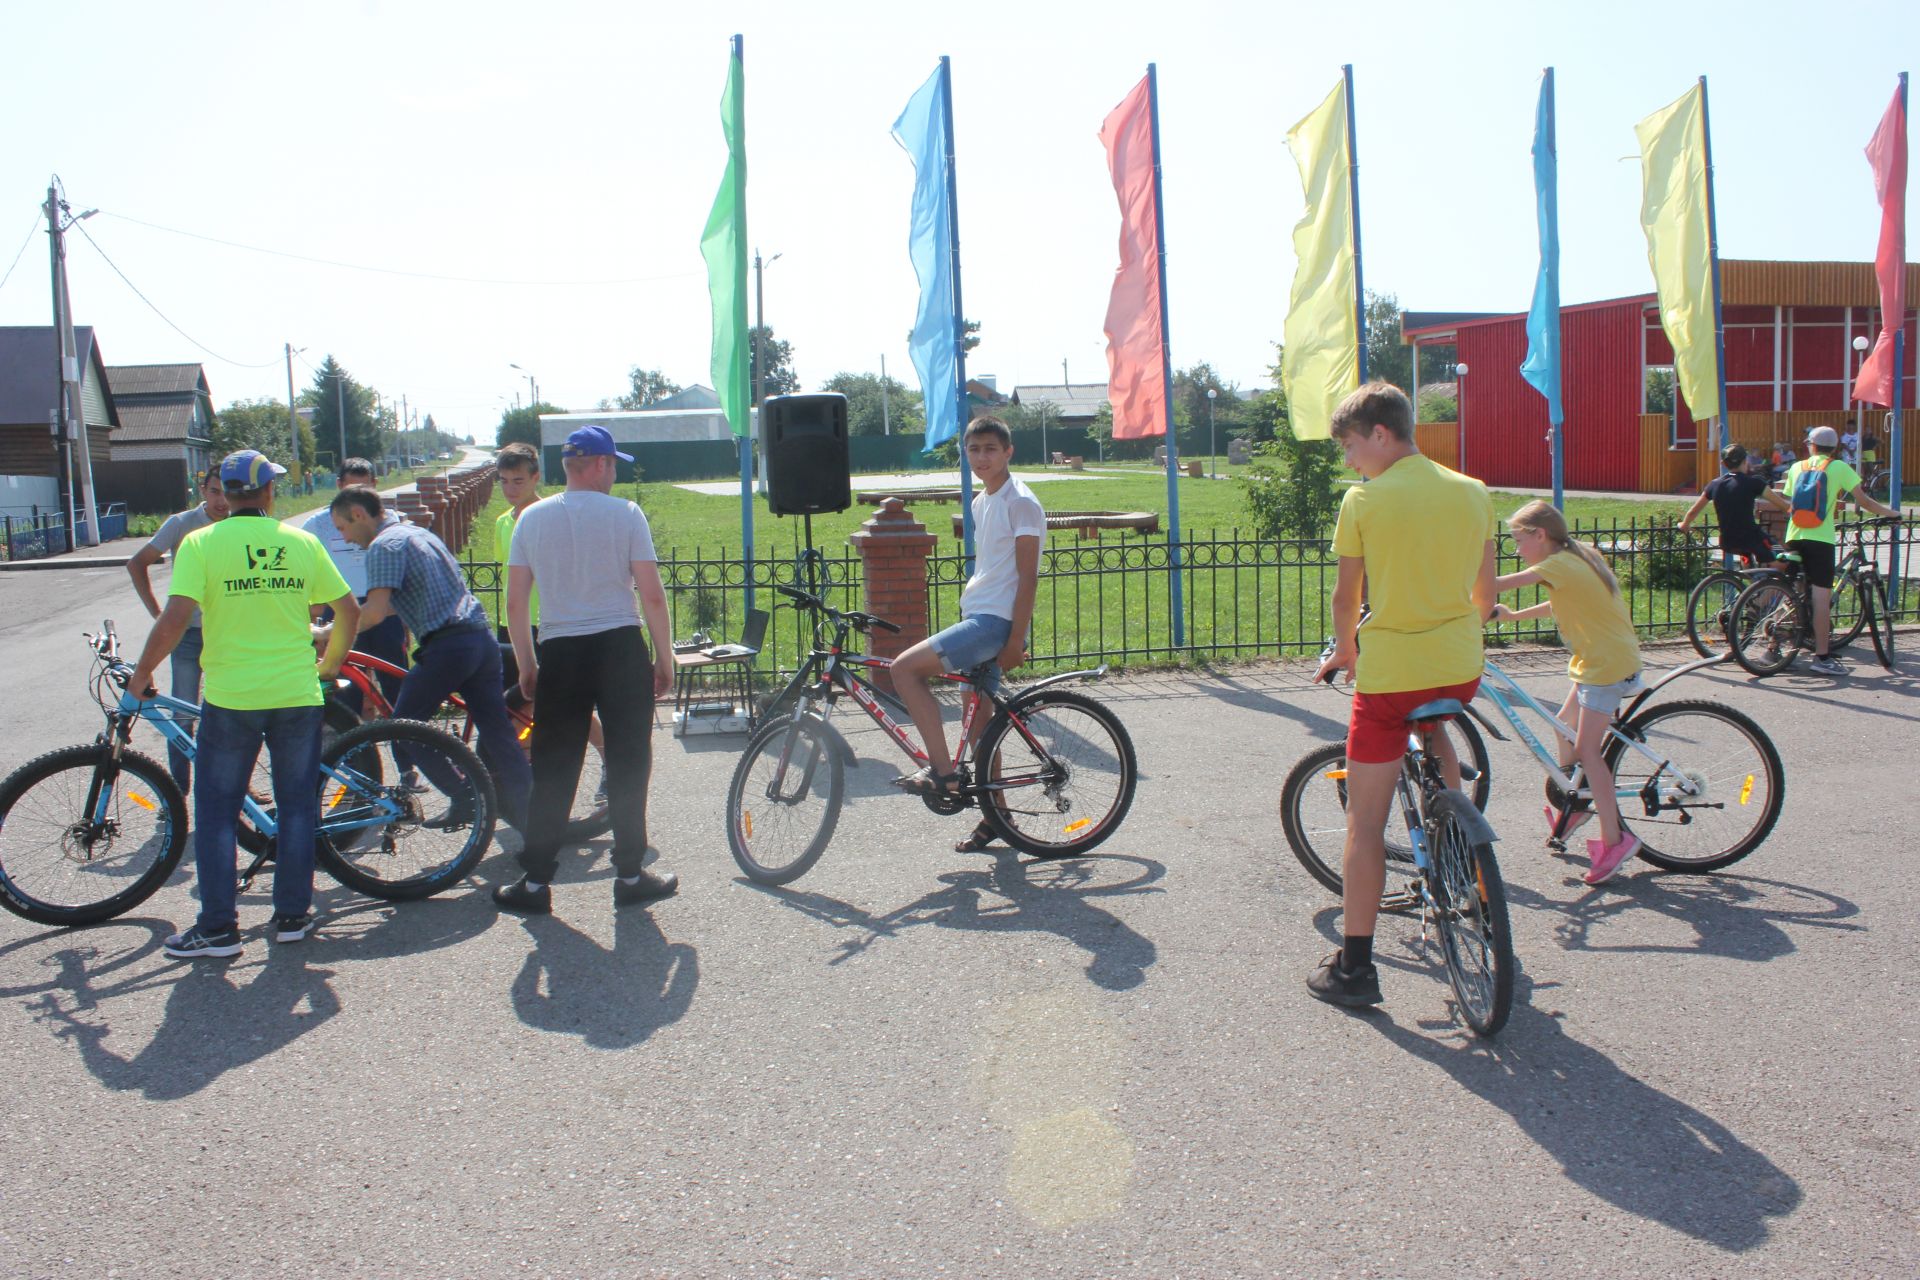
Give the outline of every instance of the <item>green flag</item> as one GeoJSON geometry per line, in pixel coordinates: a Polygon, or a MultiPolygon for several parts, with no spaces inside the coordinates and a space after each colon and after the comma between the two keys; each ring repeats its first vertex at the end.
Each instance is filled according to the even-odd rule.
{"type": "Polygon", "coordinates": [[[749,387],[747,300],[746,172],[744,134],[744,82],[742,58],[736,42],[721,104],[721,120],[728,149],[728,161],[700,245],[708,270],[713,312],[711,373],[720,404],[734,435],[744,438],[749,434],[752,399],[749,387]]]}

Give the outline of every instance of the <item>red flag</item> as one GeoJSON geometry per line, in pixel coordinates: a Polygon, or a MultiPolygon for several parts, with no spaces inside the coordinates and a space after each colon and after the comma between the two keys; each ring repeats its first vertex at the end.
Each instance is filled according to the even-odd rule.
{"type": "Polygon", "coordinates": [[[1865,151],[1873,172],[1876,193],[1882,209],[1882,222],[1875,262],[1882,312],[1882,329],[1873,348],[1861,367],[1852,395],[1857,401],[1886,406],[1893,404],[1894,376],[1894,336],[1904,324],[1906,310],[1905,287],[1905,203],[1907,172],[1906,118],[1898,90],[1865,151]]]}
{"type": "Polygon", "coordinates": [[[1100,132],[1121,211],[1120,256],[1104,326],[1108,341],[1109,387],[1115,439],[1164,435],[1167,423],[1165,350],[1161,311],[1162,301],[1158,250],[1159,212],[1156,202],[1150,83],[1145,77],[1107,117],[1100,132]]]}

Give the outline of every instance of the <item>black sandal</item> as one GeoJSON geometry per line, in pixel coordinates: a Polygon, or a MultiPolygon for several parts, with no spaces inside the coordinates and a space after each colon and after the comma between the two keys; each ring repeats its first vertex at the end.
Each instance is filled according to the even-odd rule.
{"type": "Polygon", "coordinates": [[[985,851],[998,839],[997,833],[989,823],[981,820],[970,835],[953,846],[955,852],[964,853],[973,853],[985,851]]]}
{"type": "Polygon", "coordinates": [[[940,774],[929,765],[913,773],[896,777],[892,784],[910,793],[921,796],[959,796],[959,772],[940,774]]]}

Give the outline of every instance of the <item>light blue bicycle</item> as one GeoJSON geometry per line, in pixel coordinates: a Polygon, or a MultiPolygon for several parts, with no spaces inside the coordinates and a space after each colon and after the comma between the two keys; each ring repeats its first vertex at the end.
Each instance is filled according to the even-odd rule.
{"type": "MultiPolygon", "coordinates": [[[[184,725],[197,721],[200,707],[167,696],[138,697],[125,686],[134,669],[121,660],[112,621],[88,640],[96,658],[91,687],[108,723],[96,741],[43,754],[0,781],[0,906],[37,923],[70,926],[98,923],[135,907],[164,884],[183,854],[188,826],[187,802],[163,765],[129,747],[133,724],[143,720],[191,758],[195,741],[184,725]]],[[[496,813],[491,779],[477,757],[454,737],[421,722],[377,719],[330,738],[321,752],[316,862],[351,890],[390,900],[423,898],[455,884],[470,872],[490,842],[496,813]]],[[[238,875],[243,891],[274,856],[277,830],[271,796],[258,786],[243,800],[238,843],[253,859],[238,875]]]]}

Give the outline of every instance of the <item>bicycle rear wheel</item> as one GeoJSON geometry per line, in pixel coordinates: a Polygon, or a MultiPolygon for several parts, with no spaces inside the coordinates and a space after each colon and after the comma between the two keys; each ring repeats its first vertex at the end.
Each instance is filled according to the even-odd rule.
{"type": "Polygon", "coordinates": [[[1766,677],[1786,669],[1798,652],[1805,629],[1801,604],[1793,585],[1781,580],[1761,579],[1747,586],[1735,601],[1728,629],[1733,655],[1740,666],[1753,675],[1766,677]]]}
{"type": "Polygon", "coordinates": [[[1713,657],[1726,651],[1728,624],[1734,603],[1749,581],[1738,572],[1725,568],[1712,571],[1695,584],[1688,595],[1686,628],[1690,642],[1701,657],[1713,657]]]}
{"type": "Polygon", "coordinates": [[[478,758],[451,735],[420,722],[378,719],[339,736],[323,750],[319,822],[316,843],[317,860],[341,883],[359,892],[391,901],[427,897],[460,882],[478,863],[493,835],[496,813],[492,781],[478,758]],[[411,785],[405,781],[415,769],[419,780],[411,785]]]}
{"type": "Polygon", "coordinates": [[[1730,864],[1747,855],[1769,835],[1782,810],[1785,792],[1784,769],[1771,740],[1754,721],[1734,709],[1703,700],[1680,700],[1652,706],[1637,715],[1619,731],[1645,747],[1657,761],[1610,736],[1604,756],[1615,777],[1622,815],[1642,842],[1638,857],[1667,870],[1704,873],[1730,864]]]}
{"type": "Polygon", "coordinates": [[[1030,856],[1043,859],[1067,858],[1086,853],[1112,835],[1128,813],[1137,783],[1137,762],[1131,738],[1113,711],[1086,695],[1050,688],[1012,701],[988,726],[974,754],[976,785],[985,789],[981,799],[983,817],[1005,842],[1030,856]]]}
{"type": "Polygon", "coordinates": [[[767,722],[751,739],[736,768],[728,792],[726,817],[730,851],[744,874],[757,883],[773,885],[789,883],[809,870],[823,854],[836,826],[845,791],[844,762],[839,736],[817,717],[782,717],[767,722]]]}
{"type": "Polygon", "coordinates": [[[1894,654],[1894,623],[1891,605],[1883,585],[1876,575],[1868,583],[1869,592],[1866,608],[1867,623],[1876,657],[1885,669],[1892,670],[1894,654]]]}
{"type": "Polygon", "coordinates": [[[29,761],[0,782],[0,906],[39,924],[70,926],[98,923],[127,911],[154,893],[177,866],[184,849],[188,823],[186,803],[163,765],[139,753],[123,749],[116,769],[108,745],[97,743],[60,749],[29,761]]]}
{"type": "Polygon", "coordinates": [[[1480,1036],[1492,1036],[1502,1028],[1510,1015],[1515,966],[1504,887],[1491,844],[1476,840],[1459,815],[1442,806],[1429,818],[1435,867],[1429,883],[1433,891],[1435,914],[1449,981],[1467,1024],[1480,1036]]]}

